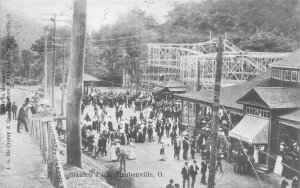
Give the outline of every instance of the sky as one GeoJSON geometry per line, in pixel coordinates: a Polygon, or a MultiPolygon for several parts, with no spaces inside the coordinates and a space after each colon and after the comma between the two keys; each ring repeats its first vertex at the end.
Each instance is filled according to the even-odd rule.
{"type": "MultiPolygon", "coordinates": [[[[164,21],[167,14],[172,8],[172,3],[180,1],[189,1],[187,0],[87,0],[87,30],[91,32],[92,31],[97,31],[101,26],[115,23],[119,16],[131,10],[136,8],[144,10],[146,13],[146,15],[153,15],[160,23],[164,21]]],[[[56,19],[65,20],[70,20],[72,17],[72,8],[73,0],[0,0],[6,9],[13,13],[23,17],[31,21],[41,23],[46,25],[50,23],[42,19],[49,19],[50,14],[56,13],[58,15],[62,15],[56,19]]],[[[61,21],[58,25],[66,24],[69,22],[65,22],[61,21]]]]}

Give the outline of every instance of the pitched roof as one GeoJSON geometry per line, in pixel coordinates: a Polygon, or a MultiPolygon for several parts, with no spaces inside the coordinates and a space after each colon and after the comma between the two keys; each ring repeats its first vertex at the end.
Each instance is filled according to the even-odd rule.
{"type": "Polygon", "coordinates": [[[300,108],[300,88],[282,87],[255,87],[254,89],[261,98],[271,109],[290,108],[300,108]]]}
{"type": "Polygon", "coordinates": [[[297,110],[291,110],[283,114],[278,116],[280,118],[290,120],[297,122],[300,122],[300,109],[295,109],[297,110]]]}
{"type": "Polygon", "coordinates": [[[157,85],[157,86],[162,87],[175,88],[179,88],[177,87],[181,88],[185,87],[185,85],[179,82],[172,80],[168,80],[170,81],[165,81],[158,84],[157,85]]]}
{"type": "MultiPolygon", "coordinates": [[[[220,103],[226,107],[228,107],[239,110],[243,110],[243,106],[242,105],[237,103],[236,101],[243,96],[248,92],[254,87],[262,86],[260,87],[266,86],[266,87],[271,85],[271,75],[269,70],[268,72],[267,72],[252,79],[242,84],[227,87],[223,87],[221,88],[220,103]]],[[[213,104],[213,95],[214,91],[212,90],[208,90],[206,91],[194,92],[190,93],[180,94],[176,94],[175,96],[186,99],[213,104]]]]}
{"type": "Polygon", "coordinates": [[[300,49],[298,50],[290,55],[289,55],[281,60],[273,63],[269,65],[272,67],[278,67],[291,68],[295,68],[300,69],[300,49]]]}
{"type": "Polygon", "coordinates": [[[83,81],[100,81],[100,80],[88,74],[84,73],[83,76],[83,81]]]}

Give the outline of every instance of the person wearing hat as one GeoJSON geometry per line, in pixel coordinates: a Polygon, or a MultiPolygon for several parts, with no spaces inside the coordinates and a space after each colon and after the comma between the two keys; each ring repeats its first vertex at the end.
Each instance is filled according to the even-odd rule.
{"type": "Polygon", "coordinates": [[[135,139],[131,138],[130,141],[129,150],[128,159],[132,160],[136,159],[135,144],[135,139]]]}
{"type": "Polygon", "coordinates": [[[143,139],[145,143],[146,140],[147,128],[146,124],[143,124],[143,130],[142,128],[143,135],[143,139]]]}
{"type": "Polygon", "coordinates": [[[201,179],[201,183],[205,185],[207,184],[206,181],[206,173],[208,165],[207,164],[207,159],[205,158],[204,157],[201,163],[201,172],[202,176],[201,179]]]}
{"type": "Polygon", "coordinates": [[[110,154],[110,160],[113,161],[118,161],[118,158],[116,154],[116,148],[117,150],[116,145],[116,144],[113,140],[111,143],[110,154]]]}
{"type": "Polygon", "coordinates": [[[179,159],[179,158],[181,146],[179,139],[178,138],[180,137],[177,136],[177,139],[174,140],[174,158],[178,157],[177,158],[178,161],[179,159]]]}
{"type": "Polygon", "coordinates": [[[187,160],[187,155],[189,148],[188,139],[186,136],[183,141],[183,159],[187,160]]]}
{"type": "Polygon", "coordinates": [[[7,97],[6,110],[8,114],[8,121],[10,122],[11,121],[11,117],[12,105],[9,97],[7,97]]]}
{"type": "Polygon", "coordinates": [[[148,128],[147,132],[148,134],[148,139],[150,143],[151,143],[151,142],[153,138],[153,129],[151,125],[149,125],[148,128]]]}
{"type": "Polygon", "coordinates": [[[16,120],[17,112],[17,106],[14,101],[12,107],[13,116],[13,120],[16,120]]]}
{"type": "Polygon", "coordinates": [[[122,171],[122,164],[124,167],[124,171],[126,171],[126,159],[127,155],[124,151],[124,149],[122,149],[118,157],[119,157],[120,161],[120,171],[122,171]]]}
{"type": "Polygon", "coordinates": [[[190,170],[188,166],[188,162],[185,162],[185,166],[183,167],[181,172],[183,179],[183,188],[185,188],[185,183],[187,180],[188,184],[188,187],[190,187],[190,178],[189,180],[190,174],[190,170]]]}
{"type": "Polygon", "coordinates": [[[222,156],[220,152],[218,152],[217,155],[217,164],[215,169],[218,170],[218,166],[220,169],[221,173],[223,173],[222,166],[222,161],[221,163],[222,159],[222,156]]]}
{"type": "Polygon", "coordinates": [[[1,105],[0,108],[0,115],[5,115],[6,111],[5,101],[3,100],[1,105]]]}
{"type": "Polygon", "coordinates": [[[174,130],[170,133],[171,141],[171,145],[173,145],[176,139],[177,135],[175,131],[174,130]]]}
{"type": "Polygon", "coordinates": [[[192,180],[192,182],[191,187],[194,188],[194,184],[196,179],[196,175],[198,174],[199,168],[196,164],[197,163],[196,160],[194,160],[192,165],[190,167],[190,173],[192,180]]]}
{"type": "Polygon", "coordinates": [[[298,176],[294,176],[292,180],[291,187],[294,188],[299,188],[299,181],[297,177],[298,176]]]}
{"type": "Polygon", "coordinates": [[[28,132],[27,124],[25,120],[26,116],[25,110],[26,106],[26,104],[22,104],[24,105],[20,108],[18,115],[17,122],[18,120],[17,127],[17,132],[20,133],[21,133],[20,131],[20,127],[21,123],[23,123],[25,128],[26,132],[28,132]]]}

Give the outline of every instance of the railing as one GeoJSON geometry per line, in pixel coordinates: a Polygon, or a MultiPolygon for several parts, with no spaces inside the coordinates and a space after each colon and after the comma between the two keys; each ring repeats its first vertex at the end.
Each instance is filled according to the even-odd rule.
{"type": "Polygon", "coordinates": [[[67,188],[67,184],[60,156],[60,144],[56,130],[55,126],[55,122],[48,119],[42,118],[37,118],[33,117],[33,118],[28,119],[28,126],[32,140],[39,148],[44,161],[47,163],[48,177],[53,185],[58,188],[67,188]]]}

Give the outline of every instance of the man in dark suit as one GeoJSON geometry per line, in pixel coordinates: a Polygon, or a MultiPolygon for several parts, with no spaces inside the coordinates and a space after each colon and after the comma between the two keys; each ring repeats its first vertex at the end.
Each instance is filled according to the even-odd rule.
{"type": "Polygon", "coordinates": [[[196,179],[196,176],[199,170],[199,168],[196,164],[196,160],[194,160],[193,163],[194,164],[190,166],[190,175],[192,179],[192,183],[191,187],[194,188],[194,184],[196,179]]]}
{"type": "Polygon", "coordinates": [[[26,115],[25,110],[26,104],[22,104],[24,105],[20,108],[18,115],[17,122],[18,120],[17,127],[17,132],[20,133],[20,127],[21,123],[23,123],[25,128],[26,132],[28,132],[27,124],[25,120],[26,115]]]}
{"type": "Polygon", "coordinates": [[[8,121],[10,122],[11,121],[11,117],[12,105],[10,101],[10,99],[8,96],[6,106],[6,110],[8,114],[8,121]]]}
{"type": "Polygon", "coordinates": [[[204,158],[204,160],[202,160],[201,165],[201,172],[202,176],[201,179],[201,183],[206,185],[207,184],[206,181],[206,176],[207,166],[207,162],[204,158]]]}
{"type": "Polygon", "coordinates": [[[12,107],[13,116],[13,120],[16,120],[17,116],[17,107],[14,101],[12,107]]]}
{"type": "Polygon", "coordinates": [[[186,137],[183,141],[183,157],[186,161],[187,159],[187,154],[189,149],[189,145],[186,137]]]}
{"type": "Polygon", "coordinates": [[[118,112],[118,117],[121,122],[123,115],[123,110],[121,106],[118,112]]]}
{"type": "Polygon", "coordinates": [[[179,140],[174,140],[174,158],[178,157],[177,158],[178,161],[179,159],[180,151],[181,147],[180,142],[179,140]]]}
{"type": "Polygon", "coordinates": [[[188,162],[185,162],[185,166],[183,167],[181,172],[183,179],[183,188],[185,188],[185,184],[186,180],[188,183],[188,187],[190,187],[190,183],[189,178],[190,174],[190,170],[188,166],[188,162]]]}

